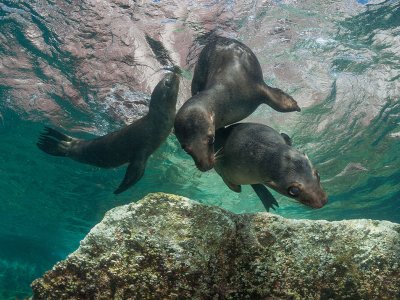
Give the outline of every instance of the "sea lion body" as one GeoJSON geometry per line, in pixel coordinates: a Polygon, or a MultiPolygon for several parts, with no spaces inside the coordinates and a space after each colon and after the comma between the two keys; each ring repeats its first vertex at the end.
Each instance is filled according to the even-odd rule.
{"type": "Polygon", "coordinates": [[[74,138],[63,134],[53,129],[49,128],[42,134],[37,145],[42,150],[49,154],[57,156],[65,156],[80,162],[93,165],[104,168],[112,168],[128,163],[128,168],[124,179],[120,186],[115,192],[117,194],[122,192],[137,182],[143,175],[148,157],[165,141],[171,131],[174,121],[176,110],[176,104],[179,85],[179,78],[177,74],[173,73],[168,73],[164,77],[157,85],[152,92],[148,115],[119,130],[91,140],[86,140],[74,138]]]}
{"type": "Polygon", "coordinates": [[[242,184],[257,185],[265,185],[284,195],[292,198],[304,204],[318,209],[327,203],[327,195],[320,183],[319,175],[306,155],[293,148],[287,135],[279,133],[273,129],[265,125],[253,123],[238,123],[228,127],[217,130],[216,135],[215,147],[219,153],[216,155],[215,170],[223,179],[230,189],[240,193],[242,184]]]}
{"type": "Polygon", "coordinates": [[[264,83],[261,66],[253,52],[245,45],[233,39],[219,37],[214,41],[208,44],[201,52],[194,73],[192,84],[192,97],[184,103],[177,114],[174,125],[175,133],[183,149],[192,156],[198,168],[202,171],[207,171],[213,167],[214,159],[213,155],[214,151],[213,144],[216,129],[239,121],[250,115],[260,104],[264,103],[281,112],[300,111],[296,101],[279,89],[270,87],[264,83]]]}

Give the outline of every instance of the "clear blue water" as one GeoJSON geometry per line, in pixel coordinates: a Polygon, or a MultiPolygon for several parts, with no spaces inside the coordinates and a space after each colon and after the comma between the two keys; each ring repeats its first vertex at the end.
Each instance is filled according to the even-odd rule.
{"type": "MultiPolygon", "coordinates": [[[[275,193],[281,207],[275,212],[286,217],[337,220],[356,218],[382,219],[400,223],[400,40],[400,5],[398,1],[388,1],[378,5],[370,5],[365,1],[357,1],[366,7],[359,13],[313,27],[310,36],[304,35],[284,53],[268,54],[272,64],[290,61],[297,65],[306,62],[321,61],[320,65],[309,68],[310,84],[324,85],[329,92],[319,103],[306,108],[289,122],[277,122],[276,114],[266,107],[256,112],[255,117],[269,116],[274,127],[291,135],[296,147],[305,151],[320,171],[323,184],[330,196],[328,205],[320,210],[311,210],[275,193]],[[320,77],[321,66],[326,67],[320,77]]],[[[244,186],[242,194],[235,194],[229,190],[215,172],[201,173],[195,169],[192,160],[184,154],[173,135],[151,158],[145,176],[136,186],[120,196],[115,196],[111,193],[119,184],[124,174],[124,168],[105,170],[44,154],[35,147],[37,138],[47,121],[18,109],[12,105],[13,99],[4,77],[0,75],[0,299],[23,297],[30,294],[29,283],[78,247],[79,242],[110,208],[140,199],[149,192],[165,192],[179,194],[207,204],[220,206],[237,213],[263,212],[262,205],[250,188],[244,186]]],[[[113,124],[100,109],[96,121],[59,99],[53,99],[68,112],[68,124],[92,124],[117,128],[120,124],[113,124]]],[[[15,26],[10,34],[9,20],[4,17],[19,6],[6,0],[7,8],[0,9],[0,32],[14,37],[20,47],[32,52],[33,59],[41,57],[40,52],[35,52],[25,40],[23,32],[15,26]]],[[[305,23],[325,18],[330,12],[311,13],[299,7],[282,5],[280,9],[274,11],[273,17],[295,18],[305,23]]],[[[55,57],[51,63],[64,72],[70,73],[69,66],[60,65],[55,57]]],[[[57,48],[57,40],[50,36],[47,42],[57,48]]],[[[6,55],[5,46],[0,44],[0,55],[6,55]]],[[[259,18],[269,18],[268,11],[259,18]]],[[[245,41],[245,33],[238,37],[245,41]]],[[[79,134],[89,138],[91,134],[79,134]]],[[[43,76],[38,68],[38,77],[43,76]]]]}

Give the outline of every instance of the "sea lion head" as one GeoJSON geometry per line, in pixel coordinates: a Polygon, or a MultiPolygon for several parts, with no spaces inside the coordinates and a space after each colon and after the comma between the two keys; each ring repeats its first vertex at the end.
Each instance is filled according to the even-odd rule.
{"type": "Polygon", "coordinates": [[[214,167],[214,153],[215,131],[213,116],[204,109],[198,106],[191,106],[189,107],[183,107],[179,110],[175,120],[174,128],[175,134],[183,150],[192,157],[198,169],[203,172],[210,170],[214,167]]]}
{"type": "Polygon", "coordinates": [[[157,85],[154,89],[151,96],[152,100],[150,103],[150,108],[151,110],[153,106],[157,109],[160,105],[159,101],[164,100],[174,100],[176,103],[179,87],[179,74],[172,72],[168,72],[163,78],[157,85]],[[157,99],[157,101],[153,101],[153,99],[157,99]]]}
{"type": "Polygon", "coordinates": [[[320,176],[317,170],[313,166],[311,162],[307,156],[293,148],[289,147],[289,150],[284,152],[281,158],[277,163],[274,173],[270,175],[270,180],[265,183],[267,185],[284,195],[300,202],[305,205],[315,208],[322,208],[327,202],[328,198],[326,193],[320,183],[320,176]]]}

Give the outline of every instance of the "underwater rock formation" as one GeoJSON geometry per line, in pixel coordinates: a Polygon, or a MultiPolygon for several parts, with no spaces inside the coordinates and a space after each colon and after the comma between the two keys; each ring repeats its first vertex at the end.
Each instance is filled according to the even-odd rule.
{"type": "Polygon", "coordinates": [[[108,212],[102,222],[95,226],[81,243],[80,248],[42,277],[33,282],[33,299],[241,299],[399,299],[400,293],[400,225],[386,221],[352,220],[336,222],[286,219],[269,213],[236,215],[217,207],[206,206],[179,196],[158,193],[149,195],[139,202],[114,208],[108,212]]]}
{"type": "MultiPolygon", "coordinates": [[[[318,130],[323,131],[328,125],[351,109],[351,121],[361,113],[365,124],[378,114],[381,106],[396,95],[398,71],[388,69],[388,56],[396,57],[398,47],[397,28],[365,28],[365,8],[356,1],[322,1],[309,0],[296,3],[294,12],[290,9],[296,1],[257,1],[253,0],[237,1],[177,1],[87,0],[66,2],[59,0],[31,1],[4,1],[0,4],[0,46],[2,74],[0,78],[0,86],[4,87],[4,106],[20,114],[25,118],[78,127],[90,127],[97,132],[101,118],[129,122],[147,112],[146,103],[142,103],[144,91],[149,93],[162,76],[162,63],[150,41],[158,42],[169,52],[171,60],[186,70],[179,99],[180,105],[190,97],[190,87],[191,71],[201,47],[206,41],[205,35],[212,33],[238,38],[251,48],[259,58],[267,80],[292,94],[302,107],[309,107],[322,101],[340,99],[333,104],[337,113],[328,115],[329,119],[319,125],[318,130]],[[352,31],[354,27],[363,27],[368,35],[359,37],[352,31]],[[352,16],[357,16],[352,24],[336,24],[352,16]],[[364,44],[366,39],[374,41],[370,50],[364,44]],[[76,114],[85,120],[76,126],[76,114]],[[289,57],[285,54],[294,50],[296,54],[289,57]],[[336,31],[343,32],[343,36],[336,37],[336,31]],[[378,54],[384,50],[385,54],[380,60],[378,54]],[[368,74],[359,74],[363,69],[368,69],[368,74]],[[353,94],[358,95],[356,108],[353,94]],[[132,112],[132,106],[137,108],[138,114],[132,112]],[[336,10],[337,14],[325,13],[336,10]],[[102,112],[100,120],[95,119],[102,112]],[[305,16],[298,12],[308,12],[305,16]],[[368,81],[368,89],[363,83],[368,81]]],[[[387,15],[373,17],[379,21],[383,16],[388,21],[395,18],[396,4],[387,4],[387,15]]],[[[281,115],[276,114],[277,122],[283,123],[281,115]]]]}
{"type": "MultiPolygon", "coordinates": [[[[0,78],[0,86],[8,87],[5,92],[6,106],[22,114],[28,119],[46,119],[56,123],[68,124],[70,116],[78,114],[95,118],[91,115],[102,111],[107,116],[129,122],[147,111],[146,103],[140,103],[141,92],[150,92],[162,77],[161,64],[150,42],[152,39],[161,44],[171,53],[173,63],[184,67],[194,39],[194,33],[212,30],[219,24],[220,30],[229,31],[229,26],[224,24],[229,14],[225,1],[210,10],[206,0],[199,4],[176,1],[163,2],[155,1],[140,2],[128,0],[76,1],[71,2],[47,0],[38,2],[25,2],[5,1],[0,4],[0,52],[2,56],[0,62],[3,74],[0,78]],[[138,106],[139,114],[132,113],[131,106],[138,106]]],[[[183,100],[189,98],[189,87],[179,97],[183,100]]],[[[196,57],[195,50],[190,56],[196,57]]]]}

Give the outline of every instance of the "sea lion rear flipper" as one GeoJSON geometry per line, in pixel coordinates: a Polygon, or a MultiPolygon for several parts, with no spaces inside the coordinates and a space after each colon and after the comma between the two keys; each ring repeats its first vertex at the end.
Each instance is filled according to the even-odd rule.
{"type": "Polygon", "coordinates": [[[253,189],[262,202],[263,205],[267,211],[269,211],[271,207],[274,211],[279,205],[278,202],[276,200],[270,192],[264,185],[260,184],[253,184],[251,185],[253,189]]]}
{"type": "Polygon", "coordinates": [[[270,87],[265,84],[259,86],[264,99],[264,103],[265,103],[274,109],[280,112],[284,112],[301,111],[301,110],[296,101],[292,97],[281,90],[277,88],[270,87]]]}
{"type": "Polygon", "coordinates": [[[145,167],[145,163],[135,161],[129,164],[124,178],[122,182],[118,188],[114,191],[114,194],[119,194],[126,190],[140,180],[144,173],[145,167]]]}
{"type": "Polygon", "coordinates": [[[204,90],[206,86],[209,72],[209,67],[208,69],[209,63],[209,57],[207,49],[209,49],[210,48],[206,46],[205,51],[201,52],[197,63],[194,70],[194,73],[191,85],[191,90],[192,96],[204,90]]]}
{"type": "Polygon", "coordinates": [[[58,156],[65,156],[68,154],[70,147],[70,142],[75,139],[62,133],[56,130],[46,126],[44,132],[40,135],[39,140],[37,143],[38,148],[47,153],[51,155],[58,156]]]}
{"type": "Polygon", "coordinates": [[[290,137],[286,134],[284,133],[280,133],[281,135],[284,139],[287,145],[292,146],[292,141],[290,137]]]}
{"type": "Polygon", "coordinates": [[[236,185],[230,182],[223,178],[224,183],[233,191],[239,193],[241,192],[241,187],[240,185],[236,185]]]}

